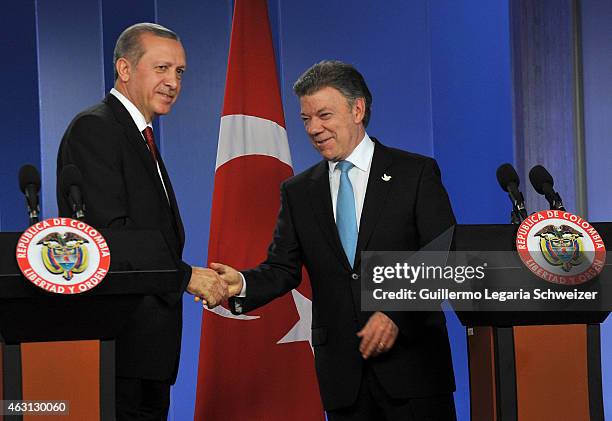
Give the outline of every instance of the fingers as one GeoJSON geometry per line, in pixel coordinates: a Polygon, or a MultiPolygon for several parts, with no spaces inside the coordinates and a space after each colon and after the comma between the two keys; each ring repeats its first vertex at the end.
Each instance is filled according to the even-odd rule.
{"type": "Polygon", "coordinates": [[[227,271],[229,267],[223,264],[214,262],[211,262],[209,266],[212,269],[220,275],[222,275],[227,272],[227,271]]]}
{"type": "Polygon", "coordinates": [[[205,268],[193,267],[191,278],[187,287],[188,291],[197,297],[210,308],[213,308],[218,305],[229,296],[227,283],[214,270],[205,268]]]}
{"type": "Polygon", "coordinates": [[[238,294],[241,292],[243,285],[243,279],[241,274],[235,269],[230,266],[214,262],[210,262],[210,268],[212,269],[228,284],[228,288],[229,296],[233,296],[238,294]]]}
{"type": "Polygon", "coordinates": [[[205,285],[205,289],[204,298],[206,300],[208,308],[213,308],[220,304],[229,296],[227,283],[222,279],[215,273],[216,276],[208,278],[205,285]]]}
{"type": "Polygon", "coordinates": [[[204,307],[208,307],[208,304],[206,300],[205,299],[198,296],[194,296],[194,301],[197,302],[201,302],[202,306],[204,307]]]}
{"type": "Polygon", "coordinates": [[[366,359],[378,355],[378,350],[381,346],[382,334],[380,328],[373,323],[368,322],[364,328],[358,334],[362,339],[360,345],[359,350],[365,360],[366,359]]]}
{"type": "Polygon", "coordinates": [[[357,333],[357,336],[361,338],[361,341],[359,347],[359,351],[364,359],[368,359],[372,354],[372,348],[371,344],[373,340],[372,333],[367,324],[362,330],[357,333]]]}
{"type": "Polygon", "coordinates": [[[370,318],[364,327],[357,334],[361,339],[359,350],[364,359],[377,356],[391,349],[396,341],[399,330],[393,321],[383,313],[376,311],[370,318]]]}

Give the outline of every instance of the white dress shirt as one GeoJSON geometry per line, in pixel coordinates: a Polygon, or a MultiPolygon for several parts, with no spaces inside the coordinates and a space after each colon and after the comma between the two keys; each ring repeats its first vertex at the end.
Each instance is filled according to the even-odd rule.
{"type": "MultiPolygon", "coordinates": [[[[141,134],[143,141],[148,149],[148,146],[144,137],[143,132],[147,126],[152,128],[151,122],[147,122],[145,118],[135,105],[115,88],[112,88],[110,93],[118,99],[123,105],[129,113],[134,122],[138,129],[141,134]]],[[[170,202],[166,187],[164,182],[158,162],[156,162],[157,169],[159,177],[162,183],[168,202],[170,202]]]]}

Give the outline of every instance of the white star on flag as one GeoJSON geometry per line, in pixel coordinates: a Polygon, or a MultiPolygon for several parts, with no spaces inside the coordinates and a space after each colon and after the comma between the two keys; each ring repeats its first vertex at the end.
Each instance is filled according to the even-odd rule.
{"type": "Polygon", "coordinates": [[[312,302],[295,289],[291,291],[293,296],[294,302],[300,318],[287,334],[276,343],[278,344],[296,342],[306,341],[309,343],[312,353],[313,351],[311,335],[312,303],[312,302]]]}

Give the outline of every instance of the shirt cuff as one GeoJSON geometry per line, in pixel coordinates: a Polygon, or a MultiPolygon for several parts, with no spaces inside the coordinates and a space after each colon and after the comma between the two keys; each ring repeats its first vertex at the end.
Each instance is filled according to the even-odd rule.
{"type": "Polygon", "coordinates": [[[242,288],[239,294],[236,295],[236,297],[242,298],[246,297],[246,280],[244,276],[240,271],[239,273],[242,279],[242,288]]]}

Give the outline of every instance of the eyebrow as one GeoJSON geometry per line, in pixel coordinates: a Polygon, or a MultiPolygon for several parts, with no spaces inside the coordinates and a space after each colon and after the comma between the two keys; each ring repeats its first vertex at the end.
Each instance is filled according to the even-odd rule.
{"type": "MultiPolygon", "coordinates": [[[[174,63],[173,63],[169,61],[159,61],[153,64],[156,66],[165,65],[170,67],[175,66],[174,63]]],[[[177,68],[186,69],[186,65],[178,65],[177,68]]]]}
{"type": "MultiPolygon", "coordinates": [[[[324,107],[315,111],[314,114],[319,114],[323,112],[330,111],[329,107],[324,107]]],[[[299,114],[302,116],[306,116],[308,115],[302,112],[299,114]]]]}

